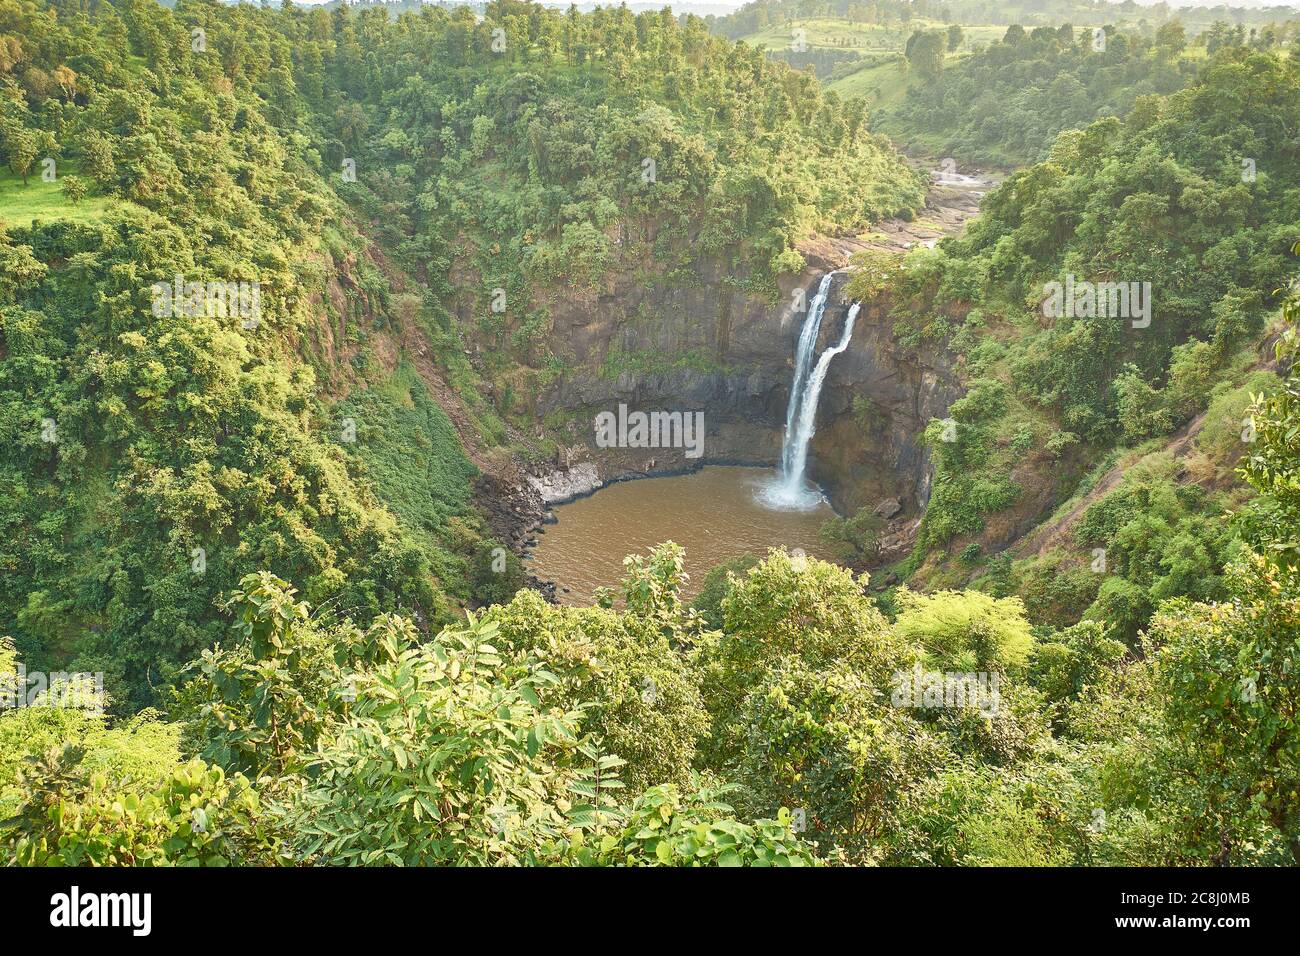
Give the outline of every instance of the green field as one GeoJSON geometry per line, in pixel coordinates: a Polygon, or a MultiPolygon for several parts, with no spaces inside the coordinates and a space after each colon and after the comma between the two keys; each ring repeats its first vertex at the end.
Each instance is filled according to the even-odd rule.
{"type": "MultiPolygon", "coordinates": [[[[92,222],[102,219],[110,207],[110,200],[102,196],[88,195],[77,205],[70,203],[63,192],[61,182],[46,183],[41,180],[38,167],[34,174],[29,174],[27,185],[23,185],[22,178],[6,170],[0,173],[0,223],[10,226],[30,226],[34,219],[49,221],[60,219],[82,222],[92,222]]],[[[73,173],[73,168],[68,164],[67,174],[73,173]]]]}
{"type": "MultiPolygon", "coordinates": [[[[854,50],[864,52],[902,52],[908,38],[914,31],[931,29],[946,30],[949,25],[940,21],[922,18],[914,19],[904,26],[859,23],[843,18],[800,18],[784,24],[778,24],[741,38],[746,44],[775,51],[789,50],[795,30],[804,30],[803,40],[810,49],[854,50]]],[[[957,52],[969,49],[975,44],[986,44],[1003,36],[1008,28],[998,25],[963,25],[964,39],[957,52]]]]}
{"type": "Polygon", "coordinates": [[[873,52],[901,50],[911,32],[883,25],[854,23],[846,19],[812,18],[795,20],[787,24],[773,25],[762,31],[743,37],[743,41],[753,46],[778,51],[790,49],[796,30],[804,30],[803,40],[811,50],[819,48],[873,52]]]}
{"type": "MultiPolygon", "coordinates": [[[[801,38],[809,51],[822,49],[857,52],[872,61],[880,61],[882,53],[903,53],[908,39],[916,30],[946,30],[949,25],[941,21],[922,18],[914,19],[904,26],[860,23],[841,18],[800,18],[784,24],[775,25],[741,38],[748,44],[777,53],[788,52],[797,30],[804,31],[801,38]]],[[[871,106],[889,105],[902,99],[912,82],[905,62],[900,61],[872,62],[847,75],[836,78],[836,74],[851,68],[851,63],[839,65],[829,79],[823,75],[823,82],[842,96],[864,96],[871,106]]],[[[949,52],[949,58],[961,56],[1002,37],[1007,28],[1000,25],[962,25],[963,39],[957,50],[949,52]]]]}
{"type": "Polygon", "coordinates": [[[835,91],[843,97],[858,96],[864,97],[870,106],[889,105],[903,98],[913,79],[902,60],[896,60],[865,67],[837,80],[827,83],[827,88],[835,91]]]}

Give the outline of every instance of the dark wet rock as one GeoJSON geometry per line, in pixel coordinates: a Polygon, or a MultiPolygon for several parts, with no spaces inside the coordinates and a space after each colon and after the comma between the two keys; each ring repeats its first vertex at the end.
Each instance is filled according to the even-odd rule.
{"type": "Polygon", "coordinates": [[[556,585],[552,582],[542,580],[530,575],[526,580],[526,587],[538,591],[550,603],[554,604],[558,603],[556,591],[557,591],[556,585]]]}

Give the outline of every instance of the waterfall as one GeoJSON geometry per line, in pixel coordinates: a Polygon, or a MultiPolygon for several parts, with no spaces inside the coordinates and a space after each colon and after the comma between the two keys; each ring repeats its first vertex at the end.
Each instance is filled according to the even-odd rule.
{"type": "Polygon", "coordinates": [[[815,419],[821,391],[831,360],[848,347],[861,303],[854,302],[850,307],[839,341],[824,351],[810,372],[811,356],[816,344],[821,318],[829,293],[831,274],[823,278],[800,336],[783,445],[781,474],[773,485],[765,489],[763,497],[772,506],[784,508],[813,507],[821,497],[807,488],[805,474],[809,444],[815,432],[815,419]]]}
{"type": "Polygon", "coordinates": [[[796,349],[794,375],[789,396],[782,454],[782,474],[790,474],[793,461],[793,449],[791,441],[804,396],[804,384],[812,364],[812,357],[818,340],[821,320],[829,294],[834,272],[822,276],[818,290],[810,304],[800,335],[796,349]]]}
{"type": "Polygon", "coordinates": [[[792,492],[802,490],[809,443],[815,432],[815,420],[820,394],[831,360],[846,349],[850,342],[855,321],[861,305],[855,302],[850,307],[839,343],[824,350],[807,382],[793,439],[787,436],[787,443],[792,449],[790,464],[783,473],[783,483],[792,492]]]}

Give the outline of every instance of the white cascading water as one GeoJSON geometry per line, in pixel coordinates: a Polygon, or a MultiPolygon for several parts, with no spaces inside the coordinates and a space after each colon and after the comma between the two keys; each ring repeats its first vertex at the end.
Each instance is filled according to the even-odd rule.
{"type": "Polygon", "coordinates": [[[809,443],[815,433],[815,419],[821,391],[831,360],[846,349],[850,343],[860,303],[853,303],[849,310],[839,342],[824,350],[810,374],[806,369],[818,334],[814,331],[806,348],[805,342],[810,324],[819,325],[829,287],[828,276],[823,278],[819,292],[820,306],[815,318],[811,311],[801,336],[783,446],[781,473],[773,484],[764,490],[763,500],[774,507],[803,509],[815,507],[821,500],[820,493],[808,486],[805,475],[809,443]],[[809,357],[803,368],[804,375],[800,376],[800,366],[806,351],[809,357]]]}
{"type": "Polygon", "coordinates": [[[790,393],[782,454],[782,474],[789,474],[793,463],[790,437],[793,433],[804,396],[804,387],[812,362],[812,358],[819,335],[821,320],[829,294],[834,272],[822,276],[817,292],[809,305],[808,314],[803,325],[796,349],[795,370],[790,393]]]}
{"type": "Polygon", "coordinates": [[[809,444],[815,432],[815,420],[820,394],[831,360],[846,349],[850,343],[855,321],[861,305],[855,302],[850,307],[839,342],[825,350],[820,357],[807,382],[793,441],[792,465],[785,477],[787,483],[794,488],[802,488],[809,444]]]}

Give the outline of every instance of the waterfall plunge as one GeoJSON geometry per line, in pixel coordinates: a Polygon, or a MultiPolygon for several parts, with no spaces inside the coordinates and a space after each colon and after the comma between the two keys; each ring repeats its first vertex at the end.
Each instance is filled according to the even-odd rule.
{"type": "Polygon", "coordinates": [[[804,394],[804,388],[812,362],[812,358],[819,335],[821,320],[829,294],[834,272],[822,276],[818,290],[811,302],[797,345],[795,359],[795,370],[790,393],[782,454],[782,474],[790,475],[793,462],[791,436],[794,432],[804,394]]]}
{"type": "Polygon", "coordinates": [[[812,302],[799,339],[783,444],[781,474],[762,494],[763,501],[771,506],[786,509],[802,509],[815,507],[821,500],[821,494],[807,483],[805,474],[809,444],[815,432],[815,419],[821,391],[831,360],[849,346],[860,303],[852,303],[840,339],[821,354],[815,367],[811,367],[823,313],[829,296],[832,273],[822,277],[818,292],[812,302]]]}

